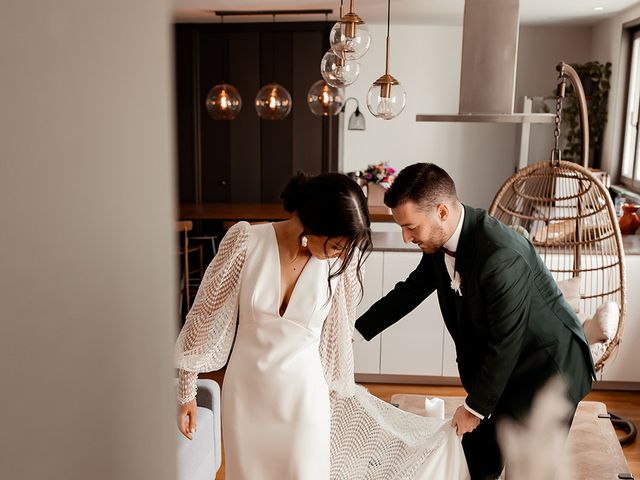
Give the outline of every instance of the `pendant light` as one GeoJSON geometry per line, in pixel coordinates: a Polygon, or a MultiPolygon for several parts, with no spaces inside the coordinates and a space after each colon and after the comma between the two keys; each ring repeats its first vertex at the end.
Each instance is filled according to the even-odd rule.
{"type": "MultiPolygon", "coordinates": [[[[260,89],[257,94],[255,100],[255,106],[258,116],[266,120],[282,120],[290,113],[292,106],[292,97],[285,87],[273,81],[260,89]]],[[[275,62],[276,58],[275,49],[275,14],[273,14],[272,58],[272,78],[275,78],[275,62]]]]}
{"type": "Polygon", "coordinates": [[[332,50],[328,50],[322,58],[320,68],[322,77],[331,86],[339,88],[350,85],[356,81],[360,72],[360,63],[353,61],[348,61],[339,56],[332,50]]]}
{"type": "Polygon", "coordinates": [[[232,120],[236,118],[240,111],[242,106],[242,102],[241,97],[237,89],[233,86],[225,83],[215,85],[209,92],[205,102],[206,109],[213,120],[232,120]]]}
{"type": "MultiPolygon", "coordinates": [[[[360,64],[353,60],[346,60],[335,52],[330,48],[322,58],[320,67],[321,75],[328,84],[334,87],[341,88],[350,85],[356,81],[359,75],[360,69],[360,64]]],[[[343,5],[341,0],[340,10],[339,14],[341,19],[343,16],[343,5]]]]}
{"type": "MultiPolygon", "coordinates": [[[[214,85],[208,93],[205,102],[206,109],[213,120],[234,120],[238,115],[242,106],[242,99],[237,89],[224,81],[222,83],[214,85]]],[[[223,68],[225,72],[225,77],[229,76],[227,63],[228,35],[225,35],[225,43],[223,47],[223,68]]],[[[222,25],[224,22],[224,16],[220,15],[222,25]]]]}
{"type": "Polygon", "coordinates": [[[402,85],[393,76],[389,74],[390,40],[389,32],[390,28],[390,0],[388,0],[387,28],[386,49],[386,63],[385,74],[378,78],[370,88],[367,95],[367,105],[371,113],[375,116],[382,119],[389,120],[394,118],[400,114],[404,109],[406,104],[406,93],[402,85]]]}
{"type": "Polygon", "coordinates": [[[343,105],[343,94],[341,90],[328,84],[323,80],[319,80],[310,87],[307,96],[307,102],[310,110],[314,115],[323,116],[331,116],[336,115],[340,112],[343,105]]]}
{"type": "Polygon", "coordinates": [[[338,55],[346,60],[356,60],[362,57],[368,50],[371,42],[371,38],[366,25],[362,19],[355,13],[354,4],[354,0],[350,0],[350,5],[349,12],[343,16],[342,13],[342,0],[341,1],[341,19],[335,24],[330,33],[330,42],[332,50],[338,55]]]}
{"type": "Polygon", "coordinates": [[[255,103],[257,115],[266,120],[282,120],[290,113],[292,106],[292,99],[290,94],[282,85],[275,83],[270,83],[260,89],[256,96],[255,103]]]}

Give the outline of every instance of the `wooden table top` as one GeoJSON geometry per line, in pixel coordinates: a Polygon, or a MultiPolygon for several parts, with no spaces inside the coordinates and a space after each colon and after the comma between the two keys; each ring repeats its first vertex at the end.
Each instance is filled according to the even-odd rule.
{"type": "MultiPolygon", "coordinates": [[[[180,204],[179,209],[179,218],[191,220],[282,220],[290,218],[290,214],[284,210],[283,205],[278,203],[260,204],[249,204],[203,203],[201,204],[180,204]]],[[[385,206],[369,206],[369,212],[371,221],[378,222],[393,222],[390,210],[385,206]]]]}

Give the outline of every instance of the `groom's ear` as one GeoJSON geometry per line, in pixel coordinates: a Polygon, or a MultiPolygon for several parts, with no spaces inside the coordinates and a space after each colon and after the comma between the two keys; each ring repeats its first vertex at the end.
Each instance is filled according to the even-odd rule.
{"type": "Polygon", "coordinates": [[[444,222],[448,219],[449,213],[449,209],[447,205],[443,203],[441,203],[436,206],[437,215],[439,220],[443,222],[444,222]]]}

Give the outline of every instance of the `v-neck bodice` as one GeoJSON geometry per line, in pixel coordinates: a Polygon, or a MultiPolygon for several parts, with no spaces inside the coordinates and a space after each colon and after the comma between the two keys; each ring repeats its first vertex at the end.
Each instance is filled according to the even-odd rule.
{"type": "Polygon", "coordinates": [[[303,266],[302,270],[294,282],[291,292],[285,305],[284,301],[286,293],[283,296],[283,291],[282,287],[283,283],[282,274],[282,260],[280,254],[280,250],[278,242],[277,233],[273,224],[269,224],[274,228],[272,228],[275,245],[275,250],[277,254],[277,259],[278,299],[278,316],[286,319],[288,307],[292,300],[296,292],[296,289],[299,282],[303,277],[310,263],[316,260],[312,255],[303,266]],[[284,310],[282,313],[281,311],[284,304],[284,310]]]}
{"type": "Polygon", "coordinates": [[[276,233],[271,223],[251,226],[248,251],[241,282],[240,297],[240,326],[244,323],[258,323],[262,321],[279,320],[292,321],[319,334],[324,320],[329,313],[330,303],[328,282],[329,262],[311,257],[303,269],[295,283],[284,314],[280,315],[280,304],[282,283],[279,251],[276,233]]]}

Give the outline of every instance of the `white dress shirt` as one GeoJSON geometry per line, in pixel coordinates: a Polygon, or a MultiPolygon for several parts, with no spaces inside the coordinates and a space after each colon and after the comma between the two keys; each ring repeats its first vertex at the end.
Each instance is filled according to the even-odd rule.
{"type": "MultiPolygon", "coordinates": [[[[457,271],[455,271],[455,257],[445,253],[444,257],[445,265],[452,283],[452,287],[460,296],[462,294],[460,287],[461,278],[457,271]],[[454,282],[458,286],[454,287],[454,282]]],[[[443,246],[443,248],[454,253],[456,252],[460,237],[464,219],[464,209],[463,207],[458,223],[454,232],[447,242],[443,246]]]]}

